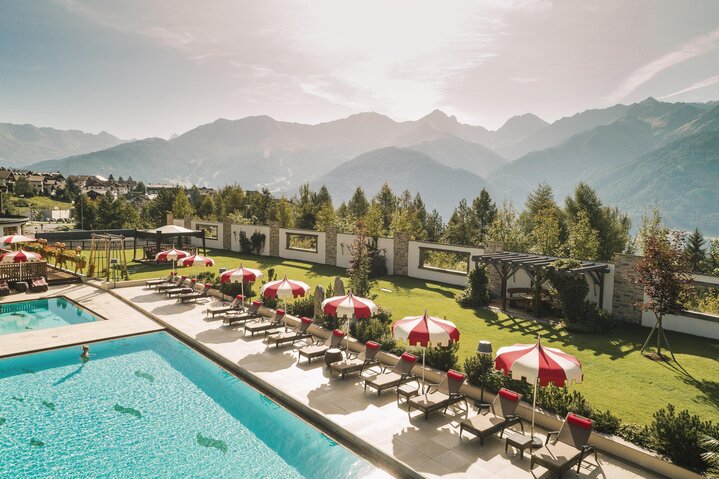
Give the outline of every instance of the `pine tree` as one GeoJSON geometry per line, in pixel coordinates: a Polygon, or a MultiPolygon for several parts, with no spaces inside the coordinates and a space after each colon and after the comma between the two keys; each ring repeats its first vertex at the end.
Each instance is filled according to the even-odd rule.
{"type": "Polygon", "coordinates": [[[382,224],[384,235],[389,233],[393,215],[398,207],[399,201],[392,191],[389,185],[385,182],[382,186],[377,194],[373,199],[373,203],[376,203],[379,207],[381,215],[382,224]]]}
{"type": "Polygon", "coordinates": [[[350,263],[347,271],[350,281],[350,287],[355,295],[362,297],[369,297],[372,283],[370,279],[371,261],[367,244],[367,231],[362,221],[358,221],[356,228],[356,237],[353,243],[349,246],[350,254],[350,263]]]}
{"type": "Polygon", "coordinates": [[[478,239],[481,243],[486,239],[486,235],[489,228],[497,213],[497,209],[496,204],[492,201],[488,192],[483,188],[480,193],[480,195],[473,200],[471,208],[475,216],[478,229],[478,239]]]}
{"type": "Polygon", "coordinates": [[[362,188],[358,187],[354,192],[352,197],[347,204],[348,212],[354,217],[355,221],[364,218],[368,211],[369,207],[369,203],[362,188]]]}
{"type": "Polygon", "coordinates": [[[435,208],[431,213],[428,214],[424,225],[425,235],[425,240],[432,242],[439,242],[444,232],[444,227],[443,220],[435,208]]]}
{"type": "Polygon", "coordinates": [[[174,199],[172,205],[172,210],[174,218],[183,218],[187,215],[191,215],[193,213],[193,209],[185,192],[185,189],[181,187],[177,187],[175,191],[174,199]]]}
{"type": "Polygon", "coordinates": [[[705,238],[697,227],[694,232],[688,236],[686,240],[685,251],[692,273],[701,273],[703,268],[706,257],[706,252],[704,247],[706,243],[705,238]]]}
{"type": "Polygon", "coordinates": [[[479,244],[479,232],[476,217],[473,211],[467,204],[466,200],[462,199],[459,204],[454,210],[447,224],[444,234],[444,239],[449,243],[459,245],[466,245],[469,246],[479,244]]]}
{"type": "Polygon", "coordinates": [[[588,215],[585,211],[578,212],[578,219],[570,228],[567,243],[567,253],[569,257],[574,259],[595,261],[598,259],[600,246],[598,231],[591,226],[588,215]]]}

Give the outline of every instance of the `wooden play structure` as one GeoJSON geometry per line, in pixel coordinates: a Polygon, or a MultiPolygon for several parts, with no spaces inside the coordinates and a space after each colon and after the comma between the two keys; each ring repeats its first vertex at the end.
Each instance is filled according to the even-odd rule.
{"type": "Polygon", "coordinates": [[[91,237],[91,247],[88,264],[88,276],[101,278],[107,281],[119,279],[124,280],[128,280],[127,262],[125,250],[125,237],[121,235],[107,234],[97,234],[93,233],[91,237]]]}

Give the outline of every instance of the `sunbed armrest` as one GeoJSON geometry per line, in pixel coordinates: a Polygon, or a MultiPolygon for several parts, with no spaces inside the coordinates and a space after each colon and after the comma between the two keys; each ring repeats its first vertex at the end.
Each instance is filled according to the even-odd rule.
{"type": "Polygon", "coordinates": [[[560,431],[550,431],[549,433],[548,431],[546,438],[545,445],[549,444],[550,438],[553,436],[558,436],[559,432],[560,431]]]}

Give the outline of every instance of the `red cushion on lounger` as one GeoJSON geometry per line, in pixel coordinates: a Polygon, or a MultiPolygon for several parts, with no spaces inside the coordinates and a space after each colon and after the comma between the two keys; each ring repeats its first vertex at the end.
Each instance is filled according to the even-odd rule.
{"type": "Polygon", "coordinates": [[[314,321],[310,318],[306,317],[302,317],[300,318],[303,323],[311,323],[314,321]]]}
{"type": "Polygon", "coordinates": [[[277,316],[284,316],[285,314],[285,310],[283,309],[277,309],[276,312],[277,316]]]}
{"type": "Polygon", "coordinates": [[[183,281],[189,277],[183,275],[182,277],[181,275],[181,278],[183,281]]]}
{"type": "Polygon", "coordinates": [[[567,422],[575,426],[588,430],[592,430],[592,422],[590,419],[584,418],[573,413],[569,413],[566,418],[567,422]]]}
{"type": "Polygon", "coordinates": [[[191,281],[196,282],[197,282],[197,278],[193,278],[195,277],[191,278],[191,281]]]}
{"type": "Polygon", "coordinates": [[[211,288],[213,284],[211,283],[205,283],[204,286],[206,288],[211,288]]]}
{"type": "Polygon", "coordinates": [[[409,362],[414,362],[417,360],[417,356],[413,355],[409,353],[404,353],[401,355],[401,359],[402,359],[409,362]]]}
{"type": "Polygon", "coordinates": [[[373,341],[368,341],[367,340],[366,345],[367,348],[375,350],[380,349],[381,345],[380,344],[373,341]]]}
{"type": "Polygon", "coordinates": [[[519,394],[510,390],[502,388],[499,392],[499,395],[504,398],[508,400],[515,401],[515,402],[519,400],[519,394]]]}
{"type": "Polygon", "coordinates": [[[235,299],[240,300],[244,299],[243,296],[244,295],[239,294],[237,295],[236,295],[235,299]]]}
{"type": "Polygon", "coordinates": [[[465,380],[465,375],[456,371],[452,370],[451,370],[447,372],[447,377],[453,380],[461,382],[465,380]]]}
{"type": "Polygon", "coordinates": [[[332,331],[332,334],[338,337],[342,337],[346,334],[343,331],[336,329],[332,331]]]}
{"type": "Polygon", "coordinates": [[[262,305],[261,301],[253,301],[252,305],[256,307],[258,307],[262,305]]]}

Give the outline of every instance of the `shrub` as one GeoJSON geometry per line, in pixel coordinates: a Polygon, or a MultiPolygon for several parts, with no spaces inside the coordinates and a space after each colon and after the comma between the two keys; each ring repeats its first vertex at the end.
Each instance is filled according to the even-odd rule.
{"type": "Polygon", "coordinates": [[[364,343],[370,340],[380,343],[385,351],[392,351],[396,347],[396,343],[391,334],[388,324],[377,318],[357,321],[350,325],[350,333],[359,343],[364,343]]]}
{"type": "Polygon", "coordinates": [[[250,238],[250,244],[251,244],[250,248],[252,252],[256,255],[260,254],[263,248],[265,243],[266,235],[257,231],[255,231],[250,238]]]}
{"type": "Polygon", "coordinates": [[[488,304],[490,299],[489,284],[489,277],[486,265],[482,264],[471,270],[467,276],[467,284],[464,290],[460,292],[455,296],[455,300],[463,307],[469,307],[476,308],[488,304]]]}
{"type": "Polygon", "coordinates": [[[595,304],[585,300],[584,311],[584,317],[581,321],[572,323],[568,322],[564,325],[568,331],[583,333],[590,333],[603,332],[609,329],[613,323],[612,315],[607,312],[595,304]]]}
{"type": "Polygon", "coordinates": [[[315,324],[327,330],[342,329],[346,321],[346,318],[336,318],[328,314],[323,314],[319,317],[315,319],[315,324]]]}
{"type": "MultiPolygon", "coordinates": [[[[457,369],[459,364],[458,357],[459,344],[455,342],[447,346],[434,346],[426,348],[425,355],[425,363],[426,365],[442,371],[447,371],[451,369],[457,369]]],[[[422,354],[421,348],[418,352],[419,356],[422,354]]]]}
{"type": "Polygon", "coordinates": [[[594,429],[599,432],[616,435],[619,431],[621,426],[621,421],[618,417],[614,415],[608,410],[604,411],[598,410],[593,410],[591,413],[591,417],[595,422],[594,429]]]}
{"type": "Polygon", "coordinates": [[[276,298],[263,297],[262,300],[262,304],[266,307],[272,309],[277,309],[279,303],[280,303],[278,299],[276,298]]]}
{"type": "Polygon", "coordinates": [[[367,243],[367,250],[370,261],[370,266],[369,277],[374,278],[388,275],[387,260],[384,251],[379,249],[377,245],[377,238],[372,238],[367,243]]]}
{"type": "Polygon", "coordinates": [[[244,231],[240,231],[240,237],[239,241],[240,245],[240,251],[243,255],[247,255],[251,254],[253,245],[252,241],[248,239],[246,234],[244,231]]]}
{"type": "Polygon", "coordinates": [[[697,415],[693,415],[687,410],[683,410],[677,413],[674,405],[670,404],[655,412],[653,421],[649,427],[652,444],[656,450],[670,458],[676,464],[700,472],[707,468],[707,464],[701,454],[701,438],[703,434],[715,437],[719,434],[719,425],[714,425],[709,421],[702,421],[697,415]]]}
{"type": "Polygon", "coordinates": [[[569,391],[567,387],[557,387],[553,385],[549,385],[538,390],[537,397],[537,404],[544,409],[564,417],[569,412],[573,412],[582,416],[588,417],[592,417],[592,411],[585,398],[580,392],[575,390],[569,391]]]}
{"type": "Polygon", "coordinates": [[[311,318],[314,316],[314,299],[312,296],[308,296],[304,298],[299,298],[292,302],[287,305],[287,313],[297,317],[301,317],[303,316],[311,318]]]}
{"type": "Polygon", "coordinates": [[[652,447],[651,433],[647,426],[643,426],[633,423],[624,423],[619,426],[617,433],[622,438],[639,446],[649,449],[652,447]]]}

